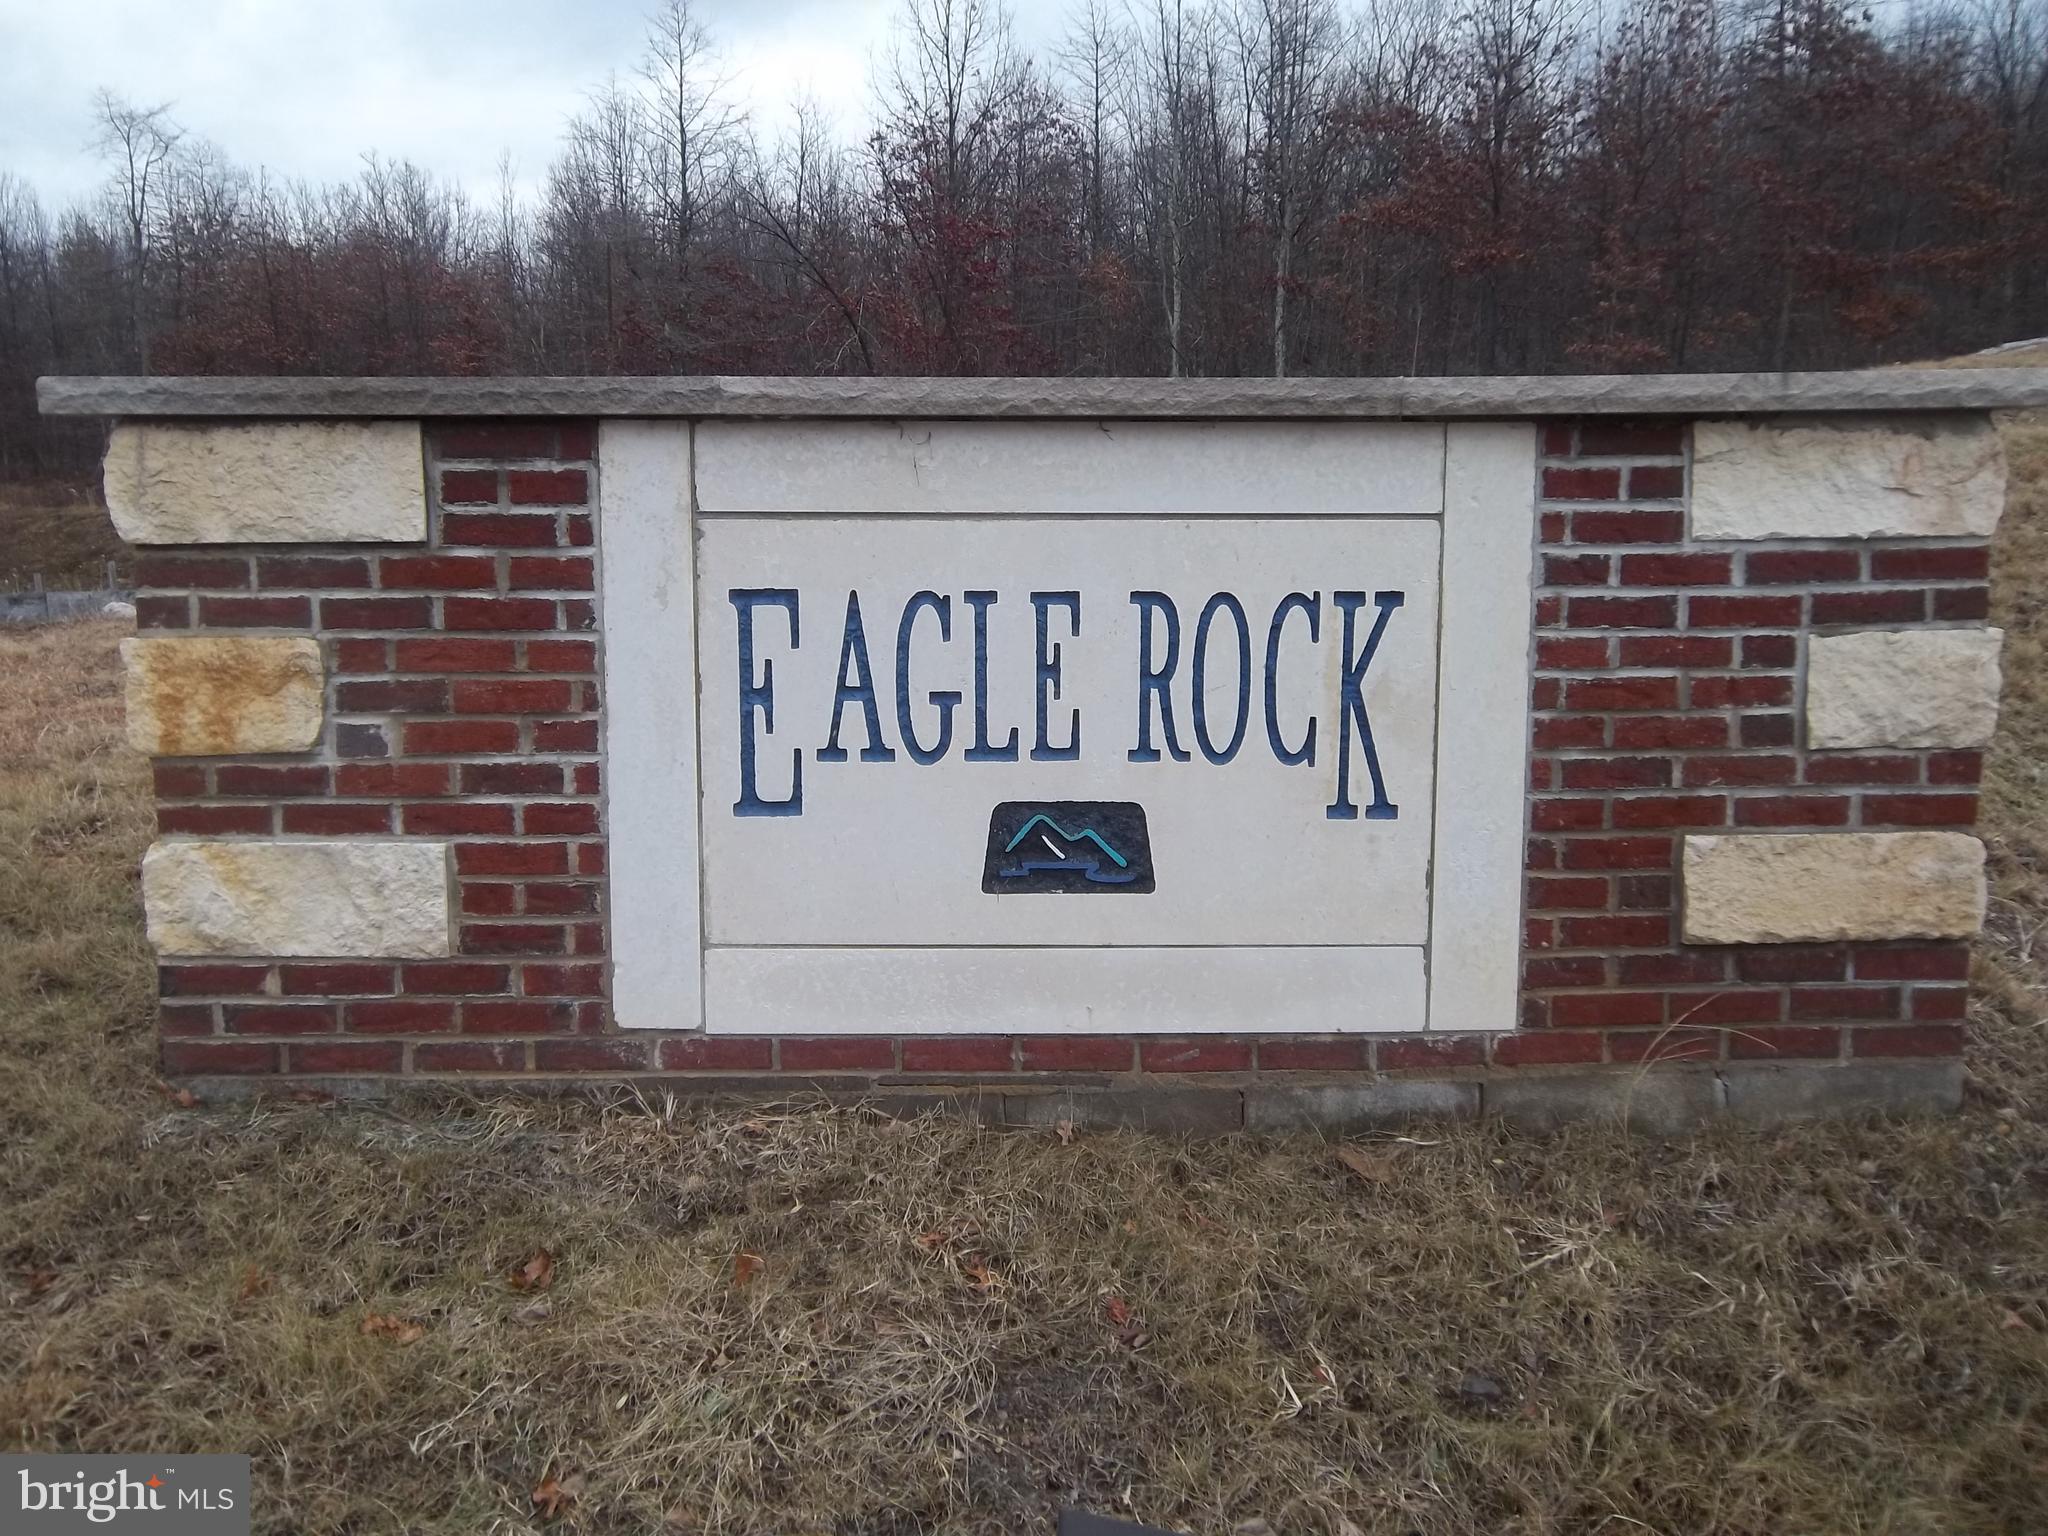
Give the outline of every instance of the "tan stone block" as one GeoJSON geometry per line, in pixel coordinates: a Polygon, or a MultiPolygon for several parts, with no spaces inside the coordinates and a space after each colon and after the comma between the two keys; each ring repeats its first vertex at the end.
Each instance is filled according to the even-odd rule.
{"type": "Polygon", "coordinates": [[[1997,724],[2001,678],[1999,660],[2004,634],[1999,628],[1876,631],[1814,636],[1809,642],[1806,699],[1808,747],[1818,749],[1881,747],[1977,748],[1989,742],[1997,724]]]}
{"type": "Polygon", "coordinates": [[[1690,525],[1695,539],[1722,539],[1988,536],[2005,506],[2006,469],[1999,435],[1986,415],[1961,416],[1863,416],[1833,419],[1704,420],[1694,427],[1690,525]]]}
{"type": "Polygon", "coordinates": [[[133,423],[114,428],[104,464],[105,493],[112,518],[124,539],[137,544],[423,542],[426,534],[426,504],[420,426],[411,421],[344,421],[336,422],[276,422],[216,425],[133,423]]]}
{"type": "Polygon", "coordinates": [[[1968,936],[1981,927],[1986,899],[1983,844],[1966,833],[1942,831],[1687,836],[1682,854],[1683,940],[1699,944],[1748,944],[1968,936]]]}
{"type": "Polygon", "coordinates": [[[320,644],[310,637],[270,636],[179,637],[129,637],[120,646],[125,671],[128,738],[138,751],[155,756],[206,756],[305,751],[319,743],[324,719],[324,672],[320,644]]]}
{"type": "Polygon", "coordinates": [[[148,937],[159,953],[172,956],[244,956],[416,958],[451,954],[450,846],[440,841],[362,839],[341,841],[158,841],[144,856],[142,878],[148,937]]]}

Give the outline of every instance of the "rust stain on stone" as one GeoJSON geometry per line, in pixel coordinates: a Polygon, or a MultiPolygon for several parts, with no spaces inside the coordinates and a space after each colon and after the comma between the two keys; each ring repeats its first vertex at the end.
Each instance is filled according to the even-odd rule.
{"type": "Polygon", "coordinates": [[[191,756],[308,749],[317,739],[321,722],[321,668],[316,643],[307,637],[137,639],[127,644],[127,699],[132,739],[139,748],[159,755],[191,756]]]}

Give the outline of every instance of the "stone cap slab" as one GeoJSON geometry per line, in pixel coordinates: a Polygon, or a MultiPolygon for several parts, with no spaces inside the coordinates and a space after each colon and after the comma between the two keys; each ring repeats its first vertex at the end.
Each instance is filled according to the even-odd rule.
{"type": "Polygon", "coordinates": [[[1547,417],[1565,415],[1755,415],[1851,412],[1980,410],[2048,405],[2048,368],[1906,369],[1794,373],[1165,380],[1152,378],[697,377],[43,377],[37,384],[43,414],[130,417],[468,417],[513,416],[1223,419],[1245,417],[1369,419],[1547,417]]]}

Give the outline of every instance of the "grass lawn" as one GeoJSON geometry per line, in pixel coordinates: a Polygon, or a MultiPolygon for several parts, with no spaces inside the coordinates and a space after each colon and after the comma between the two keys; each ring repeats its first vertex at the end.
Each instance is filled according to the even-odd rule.
{"type": "Polygon", "coordinates": [[[97,588],[103,584],[106,561],[118,561],[124,569],[130,565],[133,553],[120,539],[96,490],[61,482],[0,483],[0,591],[26,588],[34,575],[41,574],[49,588],[97,588]]]}
{"type": "Polygon", "coordinates": [[[2048,419],[2009,422],[2015,488],[1997,559],[1996,620],[2008,627],[2006,723],[1986,801],[1997,895],[1977,977],[1967,1110],[1953,1121],[1715,1132],[1665,1144],[1588,1126],[1549,1140],[1473,1124],[1374,1141],[1366,1180],[1312,1138],[1211,1141],[992,1132],[801,1105],[711,1113],[654,1102],[424,1097],[373,1109],[302,1103],[184,1108],[154,1079],[150,973],[133,873],[151,829],[144,765],[122,746],[113,622],[0,638],[0,1448],[251,1452],[260,1532],[1034,1533],[1066,1502],[1199,1534],[1264,1520],[1272,1533],[2005,1533],[2048,1530],[2048,552],[2048,419]]]}

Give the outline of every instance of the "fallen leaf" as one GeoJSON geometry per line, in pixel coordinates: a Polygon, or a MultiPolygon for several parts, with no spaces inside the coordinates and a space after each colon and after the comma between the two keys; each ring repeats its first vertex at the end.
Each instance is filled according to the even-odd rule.
{"type": "Polygon", "coordinates": [[[1138,1231],[1138,1225],[1135,1220],[1127,1218],[1123,1224],[1123,1231],[1128,1236],[1135,1236],[1138,1231]]]}
{"type": "Polygon", "coordinates": [[[757,1276],[764,1266],[764,1260],[759,1254],[743,1251],[737,1254],[734,1264],[733,1281],[735,1288],[745,1288],[757,1276]]]}
{"type": "Polygon", "coordinates": [[[188,1088],[179,1088],[171,1094],[172,1102],[180,1108],[189,1109],[198,1108],[202,1101],[188,1088]]]}
{"type": "Polygon", "coordinates": [[[52,1288],[60,1277],[58,1271],[47,1269],[38,1269],[27,1272],[26,1281],[28,1294],[32,1297],[41,1296],[52,1288]]]}
{"type": "Polygon", "coordinates": [[[410,1345],[424,1337],[425,1330],[422,1324],[390,1314],[372,1314],[364,1317],[360,1326],[360,1333],[365,1337],[380,1337],[401,1345],[410,1345]]]}
{"type": "Polygon", "coordinates": [[[1135,1351],[1144,1347],[1150,1340],[1150,1334],[1137,1327],[1123,1329],[1118,1335],[1118,1340],[1125,1348],[1135,1351]]]}
{"type": "Polygon", "coordinates": [[[1056,1123],[1055,1130],[1059,1140],[1063,1144],[1071,1144],[1075,1135],[1075,1127],[1072,1119],[1062,1119],[1056,1123]]]}
{"type": "Polygon", "coordinates": [[[922,1233],[913,1239],[915,1245],[927,1253],[934,1252],[948,1242],[948,1233],[934,1230],[922,1233]]]}
{"type": "Polygon", "coordinates": [[[2021,1331],[2028,1330],[2030,1325],[2017,1311],[2008,1310],[2004,1313],[2001,1323],[2001,1328],[2006,1331],[2021,1331]]]}
{"type": "Polygon", "coordinates": [[[1131,1309],[1121,1297],[1110,1296],[1106,1302],[1106,1309],[1110,1322],[1121,1329],[1131,1321],[1131,1309]]]}
{"type": "Polygon", "coordinates": [[[980,1289],[986,1291],[993,1289],[1001,1284],[1000,1277],[991,1270],[981,1256],[969,1254],[960,1259],[960,1269],[980,1289]]]}
{"type": "Polygon", "coordinates": [[[1392,1181],[1396,1154],[1377,1154],[1356,1146],[1346,1145],[1337,1148],[1336,1155],[1339,1161],[1356,1176],[1369,1183],[1386,1184],[1392,1181]]]}
{"type": "Polygon", "coordinates": [[[581,1494],[584,1484],[582,1474],[573,1471],[558,1477],[553,1471],[532,1491],[531,1500],[544,1519],[554,1519],[564,1513],[581,1494]]]}
{"type": "Polygon", "coordinates": [[[701,1526],[693,1510],[682,1507],[678,1507],[667,1511],[663,1521],[663,1530],[675,1536],[686,1536],[699,1530],[701,1526]]]}
{"type": "Polygon", "coordinates": [[[552,1314],[552,1302],[545,1297],[534,1301],[519,1309],[514,1315],[516,1321],[531,1325],[548,1319],[552,1314]]]}
{"type": "Polygon", "coordinates": [[[548,1249],[540,1248],[523,1265],[507,1274],[507,1283],[514,1291],[546,1291],[551,1285],[554,1277],[555,1261],[548,1249]]]}
{"type": "Polygon", "coordinates": [[[245,1267],[239,1289],[239,1299],[247,1301],[267,1291],[271,1282],[271,1277],[258,1266],[252,1263],[245,1267]]]}

